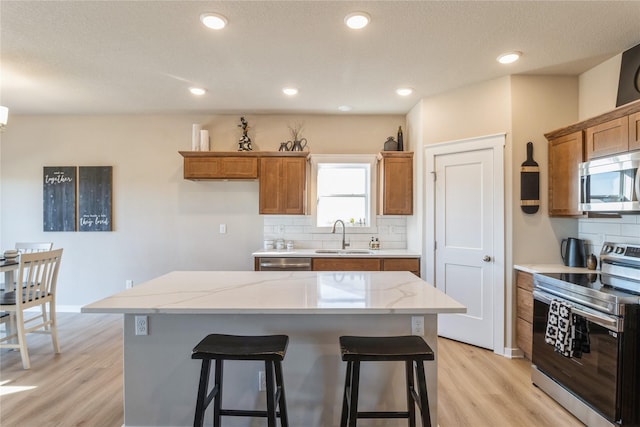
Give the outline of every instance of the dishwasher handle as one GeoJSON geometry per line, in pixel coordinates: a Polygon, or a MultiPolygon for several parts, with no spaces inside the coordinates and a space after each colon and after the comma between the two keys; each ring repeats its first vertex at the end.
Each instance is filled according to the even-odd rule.
{"type": "Polygon", "coordinates": [[[283,257],[281,258],[262,258],[259,263],[259,271],[311,271],[311,258],[295,258],[283,257]]]}

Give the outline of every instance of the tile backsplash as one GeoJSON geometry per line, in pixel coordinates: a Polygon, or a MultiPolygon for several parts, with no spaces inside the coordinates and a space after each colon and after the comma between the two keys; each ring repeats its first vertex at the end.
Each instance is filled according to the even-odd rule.
{"type": "MultiPolygon", "coordinates": [[[[292,241],[296,249],[332,249],[341,248],[342,230],[338,225],[335,235],[331,233],[331,229],[319,229],[313,225],[313,217],[297,215],[271,215],[263,217],[264,223],[264,239],[292,241]]],[[[367,248],[372,237],[379,239],[381,249],[407,249],[407,221],[405,216],[378,216],[376,219],[377,227],[371,229],[348,225],[346,229],[345,240],[350,243],[350,248],[362,249],[367,248]]]]}
{"type": "Polygon", "coordinates": [[[623,215],[622,218],[589,218],[579,219],[579,238],[587,240],[590,246],[588,251],[598,256],[604,242],[627,243],[640,244],[640,215],[623,215]]]}

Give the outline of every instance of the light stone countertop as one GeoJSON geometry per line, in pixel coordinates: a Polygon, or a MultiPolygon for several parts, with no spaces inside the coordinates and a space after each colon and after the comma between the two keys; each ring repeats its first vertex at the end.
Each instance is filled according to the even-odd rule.
{"type": "Polygon", "coordinates": [[[254,257],[353,257],[360,258],[364,257],[379,258],[421,258],[420,252],[404,249],[384,249],[374,250],[355,248],[348,248],[344,250],[338,249],[294,249],[290,251],[284,250],[271,250],[261,249],[251,254],[254,257]],[[337,253],[333,252],[325,252],[328,251],[338,251],[337,253]]]}
{"type": "Polygon", "coordinates": [[[466,307],[409,272],[297,272],[211,271],[174,271],[114,295],[82,307],[82,313],[193,314],[412,314],[465,313],[466,307]]]}
{"type": "Polygon", "coordinates": [[[538,273],[599,273],[599,270],[590,270],[586,268],[574,267],[569,267],[562,264],[521,264],[517,265],[514,265],[514,269],[533,274],[538,273]]]}

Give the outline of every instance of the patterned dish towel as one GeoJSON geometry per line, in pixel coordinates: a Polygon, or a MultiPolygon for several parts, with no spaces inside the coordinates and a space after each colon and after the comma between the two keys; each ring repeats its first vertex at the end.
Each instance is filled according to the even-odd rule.
{"type": "Polygon", "coordinates": [[[545,342],[555,347],[555,351],[565,356],[571,358],[572,354],[573,319],[570,304],[555,299],[551,301],[548,314],[547,325],[545,336],[545,342]]]}

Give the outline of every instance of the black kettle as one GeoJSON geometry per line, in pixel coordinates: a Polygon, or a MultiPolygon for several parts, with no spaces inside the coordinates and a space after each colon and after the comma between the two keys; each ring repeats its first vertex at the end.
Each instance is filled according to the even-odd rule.
{"type": "Polygon", "coordinates": [[[570,238],[566,239],[563,239],[561,243],[561,254],[564,265],[572,267],[586,267],[586,243],[584,240],[575,238],[570,238]]]}

